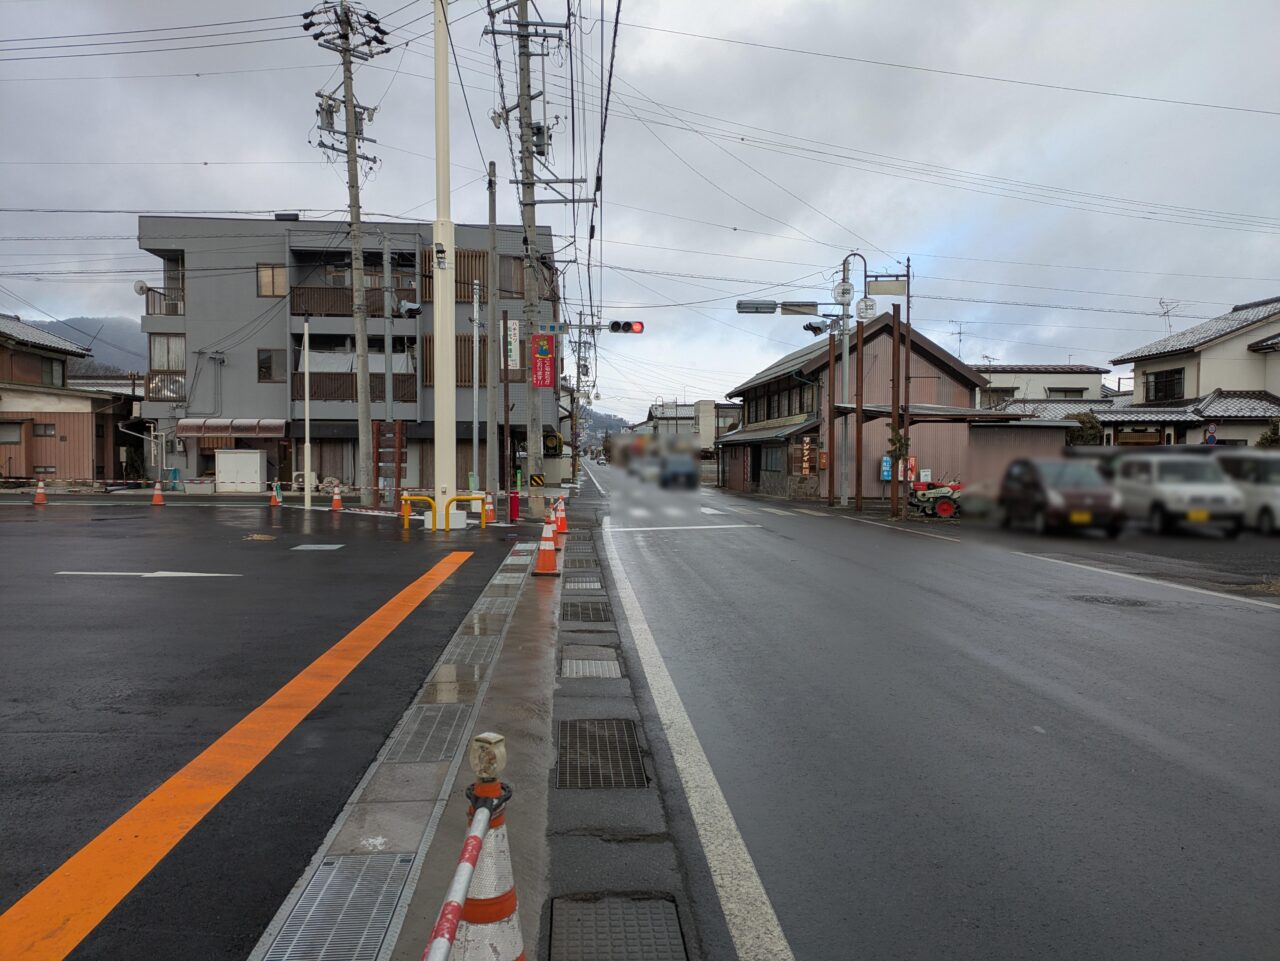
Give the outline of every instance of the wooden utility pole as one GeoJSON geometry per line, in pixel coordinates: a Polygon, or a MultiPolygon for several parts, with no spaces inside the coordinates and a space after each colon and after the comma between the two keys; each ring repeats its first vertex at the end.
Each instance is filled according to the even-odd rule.
{"type": "Polygon", "coordinates": [[[891,362],[892,369],[891,390],[891,430],[890,439],[892,446],[890,492],[891,517],[896,518],[899,512],[898,449],[895,442],[900,434],[900,426],[901,334],[900,305],[895,302],[892,306],[892,339],[891,362]]]}
{"type": "Polygon", "coordinates": [[[498,282],[499,256],[497,246],[497,234],[496,165],[491,160],[488,165],[488,191],[489,213],[487,268],[487,294],[488,298],[486,352],[487,391],[486,396],[486,453],[485,488],[496,495],[502,483],[499,478],[498,404],[499,352],[506,349],[505,333],[499,319],[499,301],[498,282]]]}

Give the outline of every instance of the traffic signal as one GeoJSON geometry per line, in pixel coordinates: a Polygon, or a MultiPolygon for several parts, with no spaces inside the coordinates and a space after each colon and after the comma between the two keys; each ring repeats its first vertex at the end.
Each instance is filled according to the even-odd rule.
{"type": "Polygon", "coordinates": [[[609,325],[609,329],[611,333],[617,333],[640,334],[644,333],[644,323],[639,321],[611,321],[609,325]]]}

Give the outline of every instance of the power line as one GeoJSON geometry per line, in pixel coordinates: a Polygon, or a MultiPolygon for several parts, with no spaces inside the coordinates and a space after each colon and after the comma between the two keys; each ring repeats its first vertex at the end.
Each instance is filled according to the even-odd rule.
{"type": "Polygon", "coordinates": [[[78,39],[103,36],[114,36],[144,33],[204,29],[213,27],[239,25],[249,23],[259,23],[277,20],[295,20],[296,16],[292,14],[274,16],[169,27],[158,27],[108,31],[104,32],[17,38],[0,38],[0,43],[16,43],[65,39],[78,39]]]}
{"type": "Polygon", "coordinates": [[[232,41],[210,44],[201,44],[128,51],[108,51],[93,53],[59,54],[24,57],[0,57],[0,63],[24,61],[74,59],[78,58],[133,55],[208,49],[237,46],[242,46],[274,42],[301,40],[304,36],[289,36],[250,40],[232,41]]]}

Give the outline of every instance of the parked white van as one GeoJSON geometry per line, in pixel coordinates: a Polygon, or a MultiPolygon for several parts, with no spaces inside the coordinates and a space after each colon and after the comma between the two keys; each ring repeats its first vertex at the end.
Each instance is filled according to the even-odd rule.
{"type": "Polygon", "coordinates": [[[1280,453],[1242,448],[1224,448],[1215,452],[1215,458],[1224,471],[1240,490],[1244,499],[1245,524],[1269,536],[1280,530],[1280,453]]]}
{"type": "Polygon", "coordinates": [[[1244,519],[1244,496],[1223,471],[1216,458],[1176,453],[1125,453],[1114,462],[1114,485],[1121,496],[1125,513],[1130,518],[1146,518],[1152,533],[1165,534],[1182,524],[1219,527],[1227,537],[1234,538],[1241,532],[1244,519]]]}

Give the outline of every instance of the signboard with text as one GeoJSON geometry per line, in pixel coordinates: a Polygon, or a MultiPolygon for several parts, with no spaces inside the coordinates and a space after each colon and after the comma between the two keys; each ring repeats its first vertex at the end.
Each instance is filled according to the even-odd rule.
{"type": "Polygon", "coordinates": [[[554,387],[556,381],[554,335],[548,334],[533,334],[532,339],[532,359],[531,363],[532,377],[532,386],[536,388],[549,388],[554,387]]]}
{"type": "Polygon", "coordinates": [[[506,318],[505,323],[507,335],[506,352],[506,369],[511,370],[521,369],[521,352],[520,321],[516,318],[506,318]]]}

